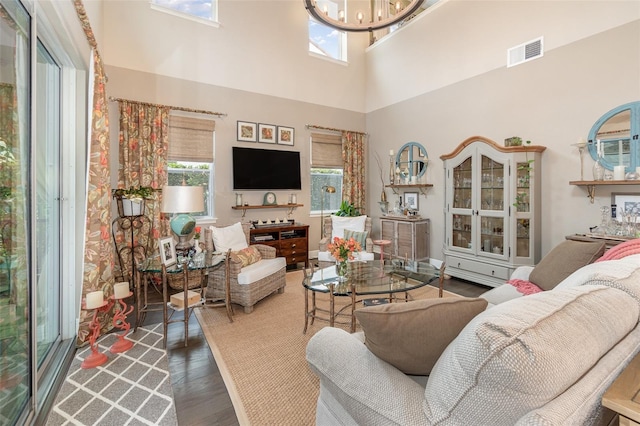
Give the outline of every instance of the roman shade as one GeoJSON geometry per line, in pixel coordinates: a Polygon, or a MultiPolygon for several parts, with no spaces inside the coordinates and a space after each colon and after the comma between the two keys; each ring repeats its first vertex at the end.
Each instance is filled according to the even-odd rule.
{"type": "Polygon", "coordinates": [[[311,158],[311,168],[343,168],[342,149],[342,138],[340,134],[317,133],[312,133],[311,136],[312,147],[311,158]]]}
{"type": "Polygon", "coordinates": [[[174,161],[183,161],[209,163],[214,162],[213,143],[213,133],[215,129],[215,120],[171,114],[169,122],[168,158],[174,161]]]}

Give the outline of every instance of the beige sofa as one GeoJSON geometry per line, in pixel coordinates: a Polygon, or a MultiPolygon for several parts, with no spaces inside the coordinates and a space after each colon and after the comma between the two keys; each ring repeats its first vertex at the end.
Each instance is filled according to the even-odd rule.
{"type": "MultiPolygon", "coordinates": [[[[499,302],[473,318],[439,356],[428,376],[410,376],[373,354],[366,344],[363,333],[350,334],[340,329],[325,327],[312,338],[307,347],[307,358],[310,368],[321,378],[316,417],[318,425],[562,425],[607,425],[615,414],[601,405],[602,394],[640,349],[640,254],[619,259],[589,264],[575,271],[551,290],[499,302]]],[[[424,324],[425,333],[447,325],[439,323],[424,324]]],[[[524,280],[529,276],[525,269],[520,272],[524,280]]]]}

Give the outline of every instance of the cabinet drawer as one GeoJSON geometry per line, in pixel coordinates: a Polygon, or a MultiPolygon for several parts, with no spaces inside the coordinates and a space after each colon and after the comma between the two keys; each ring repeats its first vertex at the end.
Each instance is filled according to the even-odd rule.
{"type": "Polygon", "coordinates": [[[511,270],[510,268],[463,258],[454,256],[447,256],[446,263],[450,267],[473,272],[475,273],[497,278],[508,280],[510,276],[511,270]]]}
{"type": "Polygon", "coordinates": [[[306,253],[296,253],[298,254],[288,255],[286,257],[286,264],[289,265],[295,264],[303,262],[306,264],[308,261],[306,253]]]}
{"type": "Polygon", "coordinates": [[[307,251],[307,239],[285,239],[280,241],[280,248],[282,252],[286,252],[288,250],[293,249],[298,251],[302,250],[307,251]]]}

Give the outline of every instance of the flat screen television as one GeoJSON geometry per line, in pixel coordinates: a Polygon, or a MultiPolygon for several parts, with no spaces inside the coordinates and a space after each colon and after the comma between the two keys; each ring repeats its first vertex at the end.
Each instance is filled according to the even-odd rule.
{"type": "Polygon", "coordinates": [[[301,190],[301,174],[300,153],[295,151],[273,150],[238,147],[233,147],[232,155],[233,169],[233,190],[301,190]]]}

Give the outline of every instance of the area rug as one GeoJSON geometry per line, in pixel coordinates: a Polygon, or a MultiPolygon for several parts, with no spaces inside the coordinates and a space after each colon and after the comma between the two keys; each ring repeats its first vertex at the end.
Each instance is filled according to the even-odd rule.
{"type": "MultiPolygon", "coordinates": [[[[304,310],[304,290],[302,286],[302,271],[287,272],[287,285],[283,294],[275,294],[258,303],[251,314],[245,314],[241,308],[234,306],[234,322],[230,323],[224,309],[206,307],[196,310],[196,314],[221,373],[235,409],[240,425],[314,425],[319,386],[319,381],[309,368],[305,358],[305,349],[310,338],[328,323],[318,320],[303,334],[305,317],[304,310]]],[[[415,299],[437,297],[438,289],[430,285],[410,292],[415,299]]],[[[322,303],[322,295],[318,293],[318,304],[322,303]]],[[[456,296],[447,291],[445,296],[456,296]]]]}
{"type": "Polygon", "coordinates": [[[167,354],[163,347],[163,329],[161,324],[141,327],[127,337],[135,343],[133,347],[124,353],[111,354],[108,350],[117,338],[114,334],[103,336],[98,342],[99,350],[109,357],[108,362],[102,366],[84,370],[79,366],[90,351],[89,347],[78,350],[56,399],[54,406],[46,422],[47,426],[56,425],[157,425],[176,426],[177,421],[168,367],[167,354]]]}

